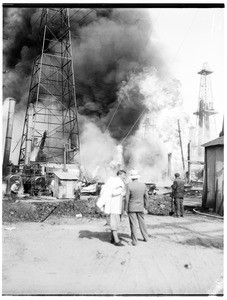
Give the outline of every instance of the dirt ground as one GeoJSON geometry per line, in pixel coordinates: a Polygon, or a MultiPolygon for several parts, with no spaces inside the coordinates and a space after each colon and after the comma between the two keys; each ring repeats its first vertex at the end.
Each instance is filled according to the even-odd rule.
{"type": "MultiPolygon", "coordinates": [[[[109,229],[105,224],[105,219],[97,219],[65,217],[60,219],[54,215],[42,223],[25,223],[3,224],[3,236],[2,256],[3,260],[2,293],[10,295],[19,295],[23,294],[36,295],[40,294],[89,295],[180,295],[223,294],[223,220],[203,216],[187,212],[184,218],[176,218],[168,216],[160,216],[146,215],[146,221],[150,238],[147,243],[142,241],[136,247],[130,244],[130,234],[128,218],[124,216],[121,226],[120,235],[125,246],[117,247],[111,244],[109,229]]],[[[137,236],[141,238],[139,231],[137,236]]]]}

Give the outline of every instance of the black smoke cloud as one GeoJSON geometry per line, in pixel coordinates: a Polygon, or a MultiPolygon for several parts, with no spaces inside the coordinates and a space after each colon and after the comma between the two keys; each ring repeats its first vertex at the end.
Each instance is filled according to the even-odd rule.
{"type": "MultiPolygon", "coordinates": [[[[34,60],[40,51],[40,48],[37,42],[38,40],[38,23],[32,24],[33,20],[40,14],[38,9],[33,8],[5,8],[3,12],[3,68],[4,72],[3,81],[3,97],[14,97],[19,102],[23,100],[25,101],[25,95],[28,96],[30,77],[34,60]]],[[[26,104],[24,101],[21,105],[23,109],[26,104]]]]}
{"type": "MultiPolygon", "coordinates": [[[[133,126],[145,107],[143,96],[136,85],[129,91],[126,98],[119,100],[119,91],[123,83],[127,82],[127,78],[131,73],[138,74],[145,68],[153,67],[160,71],[163,63],[159,52],[155,45],[150,38],[152,31],[151,17],[146,9],[76,9],[70,9],[73,53],[75,78],[78,110],[80,114],[85,115],[96,121],[103,130],[108,128],[112,136],[118,140],[122,139],[133,126]],[[109,123],[117,107],[117,112],[110,125],[109,123]],[[132,99],[129,103],[125,100],[128,96],[132,99]]],[[[5,67],[7,71],[4,92],[4,97],[14,97],[25,104],[25,96],[29,91],[28,77],[31,73],[33,61],[40,51],[40,46],[37,42],[38,29],[37,22],[34,27],[33,22],[40,13],[40,9],[26,8],[10,8],[4,11],[4,35],[8,36],[4,43],[4,55],[5,67]]],[[[132,134],[138,127],[134,126],[132,134]]]]}
{"type": "MultiPolygon", "coordinates": [[[[152,26],[150,17],[147,10],[123,9],[108,10],[104,15],[105,11],[91,12],[88,19],[87,23],[78,27],[78,23],[81,18],[78,11],[72,24],[72,30],[75,34],[75,39],[73,39],[74,65],[78,97],[78,108],[80,113],[89,115],[94,118],[101,118],[104,129],[111,123],[108,128],[114,138],[121,140],[133,126],[145,107],[143,96],[136,85],[128,93],[131,100],[129,105],[125,105],[126,99],[121,99],[122,102],[118,106],[119,98],[118,93],[122,85],[127,79],[130,74],[143,72],[144,68],[151,67],[155,67],[158,71],[163,64],[158,50],[154,44],[149,39],[152,34],[152,26]],[[113,119],[111,119],[117,107],[117,113],[113,119]]],[[[131,135],[135,132],[139,123],[132,128],[131,135]]]]}
{"type": "MultiPolygon", "coordinates": [[[[35,9],[23,9],[15,8],[13,9],[4,10],[5,14],[4,21],[4,30],[3,34],[6,40],[4,49],[3,50],[3,54],[5,58],[5,64],[6,68],[13,69],[22,59],[22,49],[26,46],[31,49],[36,46],[37,46],[35,37],[33,34],[31,22],[31,16],[35,13],[35,9]]],[[[32,54],[30,59],[34,58],[32,54]]],[[[29,58],[27,56],[27,61],[29,58]]]]}

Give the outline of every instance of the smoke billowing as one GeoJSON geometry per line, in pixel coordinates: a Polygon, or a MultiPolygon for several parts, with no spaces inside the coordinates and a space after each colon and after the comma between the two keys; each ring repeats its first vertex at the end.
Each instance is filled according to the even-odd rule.
{"type": "MultiPolygon", "coordinates": [[[[143,71],[143,68],[152,66],[159,70],[162,64],[158,49],[149,39],[152,32],[152,26],[150,17],[146,10],[130,9],[96,9],[91,10],[87,9],[75,10],[72,9],[70,13],[71,17],[70,21],[71,23],[72,41],[78,110],[80,114],[89,116],[95,118],[101,118],[104,126],[106,126],[110,120],[111,114],[118,104],[118,92],[122,82],[126,80],[131,73],[136,74],[143,71]]],[[[4,34],[7,38],[4,42],[4,49],[5,67],[8,72],[5,77],[5,93],[4,97],[11,96],[20,101],[24,99],[25,93],[29,90],[28,81],[33,61],[37,55],[40,48],[38,44],[38,23],[35,21],[40,14],[40,10],[24,8],[10,8],[5,12],[4,23],[4,34]]],[[[135,85],[128,96],[136,98],[136,106],[126,108],[121,103],[117,113],[124,116],[118,119],[118,126],[110,124],[109,129],[115,139],[121,139],[127,130],[134,122],[144,108],[143,97],[135,85]]]]}
{"type": "MultiPolygon", "coordinates": [[[[136,167],[150,175],[150,169],[166,172],[166,153],[171,150],[165,150],[171,138],[176,138],[175,127],[171,124],[165,129],[170,113],[164,118],[162,112],[172,110],[182,104],[179,81],[163,76],[165,64],[161,54],[161,50],[152,39],[153,30],[151,18],[147,9],[76,9],[70,9],[70,18],[77,102],[81,140],[81,159],[93,175],[104,174],[110,164],[117,165],[116,155],[118,146],[122,145],[126,167],[136,167]],[[150,133],[146,139],[142,138],[144,129],[143,125],[144,119],[148,115],[152,116],[156,134],[150,133]]],[[[4,79],[4,97],[12,96],[20,103],[19,108],[25,107],[29,88],[29,84],[33,62],[40,50],[37,37],[39,24],[35,21],[40,14],[40,10],[24,8],[10,8],[4,11],[4,57],[6,73],[4,79]]]]}
{"type": "Polygon", "coordinates": [[[169,78],[159,78],[155,69],[145,69],[141,74],[131,76],[128,82],[127,90],[136,83],[140,91],[144,98],[146,109],[142,115],[136,132],[128,137],[124,142],[124,159],[129,168],[135,168],[139,170],[143,180],[147,181],[160,182],[166,179],[168,171],[168,153],[172,153],[173,171],[182,172],[182,164],[179,140],[179,135],[177,122],[180,118],[181,126],[182,138],[185,145],[187,138],[187,132],[186,127],[188,120],[187,114],[182,111],[182,98],[180,92],[180,84],[177,80],[169,78]]]}
{"type": "Polygon", "coordinates": [[[154,45],[150,42],[149,37],[152,31],[152,26],[149,14],[144,10],[125,9],[121,10],[114,9],[105,16],[98,17],[98,13],[94,16],[94,20],[90,21],[86,26],[81,26],[77,31],[79,38],[73,39],[73,44],[75,72],[77,83],[78,103],[79,113],[102,119],[105,126],[108,125],[113,113],[117,109],[117,118],[109,125],[109,130],[114,138],[118,140],[122,139],[141,113],[145,106],[144,98],[136,84],[132,87],[128,93],[119,95],[119,91],[123,83],[127,84],[129,76],[142,72],[145,67],[154,67],[158,70],[162,63],[159,52],[154,45]],[[127,105],[129,98],[133,101],[134,105],[127,105]]]}
{"type": "Polygon", "coordinates": [[[17,100],[17,102],[24,101],[24,103],[18,106],[23,108],[26,104],[27,96],[29,89],[30,77],[34,60],[38,53],[37,37],[38,33],[38,22],[32,26],[32,23],[39,13],[35,8],[11,8],[7,9],[4,9],[3,20],[3,67],[4,71],[3,82],[3,95],[6,99],[9,95],[17,100]]]}

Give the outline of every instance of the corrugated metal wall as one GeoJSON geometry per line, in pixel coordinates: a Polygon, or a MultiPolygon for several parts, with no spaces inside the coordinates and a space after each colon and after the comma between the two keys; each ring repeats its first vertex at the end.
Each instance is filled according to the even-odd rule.
{"type": "Polygon", "coordinates": [[[223,205],[224,197],[224,147],[225,146],[221,145],[214,146],[205,148],[205,178],[203,194],[203,207],[213,208],[216,213],[223,215],[224,211],[223,205]]]}

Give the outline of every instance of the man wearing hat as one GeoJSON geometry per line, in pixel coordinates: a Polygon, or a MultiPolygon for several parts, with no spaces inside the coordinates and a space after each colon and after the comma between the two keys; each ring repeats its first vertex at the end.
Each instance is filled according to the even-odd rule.
{"type": "Polygon", "coordinates": [[[175,174],[175,179],[172,186],[172,195],[174,199],[175,213],[177,218],[178,217],[183,217],[184,215],[183,199],[184,197],[184,187],[185,181],[180,178],[180,174],[178,173],[175,174]]]}
{"type": "Polygon", "coordinates": [[[127,187],[126,188],[126,196],[125,209],[128,214],[130,226],[131,231],[132,245],[135,246],[138,244],[137,235],[137,220],[139,225],[139,226],[141,233],[143,237],[143,241],[147,242],[148,240],[148,235],[144,219],[144,213],[146,206],[147,208],[148,194],[146,185],[138,180],[140,176],[136,170],[132,170],[130,176],[132,181],[128,183],[127,187]]]}

